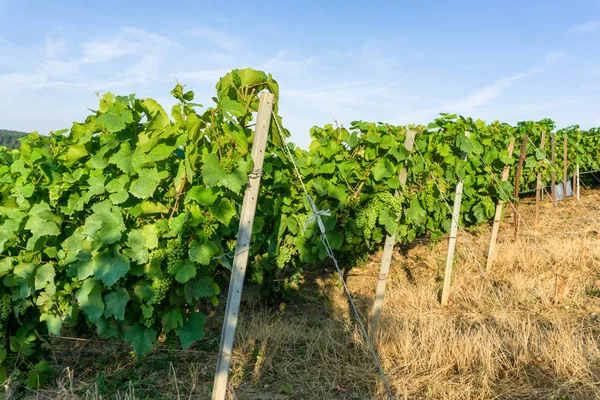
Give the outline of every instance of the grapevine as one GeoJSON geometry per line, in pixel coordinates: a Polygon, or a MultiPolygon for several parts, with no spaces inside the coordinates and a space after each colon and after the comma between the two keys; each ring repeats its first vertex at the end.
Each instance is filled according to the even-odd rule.
{"type": "MultiPolygon", "coordinates": [[[[178,333],[189,339],[188,346],[203,337],[197,313],[219,303],[219,292],[229,273],[227,259],[219,256],[235,250],[242,201],[253,167],[251,156],[254,120],[259,102],[258,92],[269,91],[279,98],[278,83],[261,71],[235,70],[218,82],[214,105],[201,110],[193,103],[194,93],[177,84],[172,93],[178,103],[170,110],[165,110],[153,100],[105,94],[95,112],[66,131],[54,132],[47,136],[33,133],[22,139],[21,150],[0,149],[0,270],[4,274],[0,290],[0,334],[10,337],[20,328],[28,336],[60,335],[62,327],[80,320],[99,334],[126,341],[140,357],[152,350],[161,332],[166,332],[167,346],[175,348],[178,333]]],[[[394,233],[405,243],[427,233],[436,239],[448,231],[449,216],[442,197],[454,193],[458,180],[464,180],[465,224],[489,222],[501,193],[491,175],[500,176],[505,165],[514,165],[518,157],[516,150],[510,158],[505,151],[510,140],[519,145],[526,134],[539,147],[542,132],[552,132],[556,125],[550,120],[522,122],[515,126],[443,114],[427,126],[397,126],[357,121],[344,128],[330,125],[311,129],[312,143],[307,151],[290,144],[290,151],[318,209],[330,212],[320,217],[332,249],[351,262],[383,243],[385,235],[394,233]],[[409,129],[416,132],[415,152],[402,146],[409,129]],[[405,168],[407,183],[402,187],[398,176],[405,168]]],[[[301,278],[303,265],[320,263],[328,257],[315,222],[306,225],[313,213],[278,135],[267,146],[249,259],[252,279],[280,297],[288,292],[278,283],[301,278]]],[[[567,137],[569,165],[579,164],[582,172],[600,168],[600,130],[583,131],[575,125],[556,132],[559,141],[567,137]]],[[[551,167],[530,143],[520,189],[533,188],[539,171],[547,183],[553,169],[562,170],[562,156],[551,167]]],[[[6,352],[28,358],[14,347],[6,352]]],[[[273,113],[278,118],[278,102],[274,102],[273,113]]],[[[40,352],[30,356],[39,359],[45,356],[40,352]]]]}

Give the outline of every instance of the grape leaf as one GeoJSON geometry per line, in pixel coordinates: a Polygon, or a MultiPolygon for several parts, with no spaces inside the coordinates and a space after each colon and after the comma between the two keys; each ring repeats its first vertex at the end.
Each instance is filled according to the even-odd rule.
{"type": "Polygon", "coordinates": [[[130,189],[130,193],[136,197],[141,199],[145,199],[152,196],[156,188],[161,181],[168,175],[167,171],[158,172],[155,166],[152,168],[145,168],[138,171],[138,177],[131,185],[130,189]]]}
{"type": "Polygon", "coordinates": [[[94,279],[91,278],[84,281],[76,296],[81,309],[86,313],[91,322],[97,321],[103,314],[105,307],[101,294],[102,289],[100,283],[94,279]]]}
{"type": "Polygon", "coordinates": [[[157,225],[145,225],[142,229],[142,234],[144,238],[145,244],[145,246],[149,249],[154,249],[158,247],[158,230],[156,226],[157,225]]]}
{"type": "Polygon", "coordinates": [[[204,338],[204,330],[205,320],[204,315],[198,312],[194,312],[189,319],[184,322],[183,327],[176,329],[175,331],[180,340],[183,349],[187,349],[195,342],[204,338]]]}
{"type": "Polygon", "coordinates": [[[123,142],[120,146],[119,151],[109,158],[109,163],[115,165],[122,171],[128,175],[134,174],[135,170],[132,163],[132,153],[131,146],[129,142],[123,142]]]}
{"type": "Polygon", "coordinates": [[[47,314],[42,314],[40,317],[40,321],[45,321],[47,325],[48,332],[53,335],[60,335],[60,332],[62,328],[63,322],[63,320],[59,317],[55,315],[47,314]]]}
{"type": "Polygon", "coordinates": [[[94,273],[95,277],[103,281],[107,287],[110,287],[126,274],[130,269],[130,263],[128,258],[118,252],[118,247],[115,246],[113,249],[107,249],[95,255],[93,259],[94,267],[94,273]]]}
{"type": "Polygon", "coordinates": [[[96,322],[97,332],[100,338],[104,339],[115,338],[119,336],[117,331],[111,322],[111,321],[101,316],[96,322]]]}
{"type": "Polygon", "coordinates": [[[382,157],[375,165],[372,170],[373,178],[377,181],[387,178],[391,177],[394,172],[394,168],[390,161],[382,157]]]}
{"type": "Polygon", "coordinates": [[[227,97],[226,97],[221,100],[220,104],[224,113],[230,114],[230,115],[235,117],[239,117],[243,116],[244,112],[244,106],[236,101],[232,100],[227,97]]]}
{"type": "Polygon", "coordinates": [[[124,320],[125,310],[127,304],[130,300],[130,297],[126,289],[122,287],[118,287],[115,291],[108,294],[104,297],[105,306],[104,315],[107,318],[113,317],[117,320],[124,320]]]}
{"type": "Polygon", "coordinates": [[[185,283],[196,275],[196,269],[193,261],[189,260],[186,260],[183,262],[175,264],[175,267],[172,273],[175,277],[175,280],[181,283],[185,283]]]}
{"type": "Polygon", "coordinates": [[[126,125],[133,122],[133,115],[131,111],[121,106],[113,105],[108,108],[105,113],[98,117],[96,121],[98,124],[102,124],[107,131],[112,133],[120,131],[126,128],[126,125]]]}
{"type": "Polygon", "coordinates": [[[147,262],[149,258],[148,248],[146,244],[146,239],[141,229],[136,229],[130,231],[128,235],[128,240],[127,244],[130,248],[122,250],[131,260],[140,264],[143,264],[147,262]]]}
{"type": "Polygon", "coordinates": [[[179,307],[175,307],[164,313],[162,318],[163,328],[166,333],[183,326],[183,320],[180,308],[179,307]]]}
{"type": "Polygon", "coordinates": [[[194,186],[188,191],[186,195],[185,202],[188,203],[194,201],[201,205],[201,206],[206,207],[213,205],[218,197],[218,193],[216,193],[210,188],[202,186],[194,186]]]}
{"type": "Polygon", "coordinates": [[[209,241],[206,241],[201,244],[194,240],[190,245],[189,250],[189,255],[190,259],[203,265],[209,265],[212,259],[220,251],[217,245],[209,241]]]}
{"type": "Polygon", "coordinates": [[[61,234],[58,226],[54,220],[55,216],[50,210],[49,204],[42,202],[33,206],[30,211],[30,216],[24,228],[30,231],[35,237],[48,236],[55,236],[61,234]]]}
{"type": "Polygon", "coordinates": [[[157,332],[153,329],[144,327],[139,322],[134,325],[129,327],[124,337],[124,341],[132,346],[135,353],[140,357],[142,357],[152,350],[157,341],[157,332]]]}
{"type": "Polygon", "coordinates": [[[211,153],[204,157],[204,163],[201,169],[201,171],[204,181],[208,187],[223,186],[228,188],[235,193],[239,193],[242,187],[247,181],[247,177],[242,168],[240,167],[236,168],[232,173],[227,174],[220,165],[218,155],[211,153]]]}
{"type": "Polygon", "coordinates": [[[55,270],[54,265],[50,263],[47,263],[40,266],[37,270],[35,278],[35,289],[40,290],[45,288],[49,285],[54,286],[55,270]]]}
{"type": "Polygon", "coordinates": [[[230,221],[236,215],[236,211],[230,200],[223,197],[219,202],[209,207],[211,214],[220,222],[228,226],[230,221]]]}
{"type": "Polygon", "coordinates": [[[410,207],[404,211],[407,218],[413,222],[418,223],[422,218],[426,216],[426,212],[421,206],[419,202],[416,198],[415,198],[410,201],[410,207]]]}
{"type": "Polygon", "coordinates": [[[86,219],[83,231],[91,242],[96,241],[102,244],[106,244],[113,243],[120,240],[125,227],[120,209],[116,207],[111,207],[112,205],[110,201],[106,201],[101,203],[96,204],[93,208],[94,213],[86,219]]]}
{"type": "Polygon", "coordinates": [[[184,287],[184,292],[185,298],[188,303],[192,303],[196,300],[214,295],[214,290],[212,286],[212,280],[210,277],[202,276],[197,276],[187,282],[184,287]]]}

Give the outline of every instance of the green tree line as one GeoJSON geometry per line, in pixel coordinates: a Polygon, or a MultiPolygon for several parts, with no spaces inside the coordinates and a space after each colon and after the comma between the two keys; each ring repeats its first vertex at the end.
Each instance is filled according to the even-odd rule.
{"type": "Polygon", "coordinates": [[[20,148],[20,144],[19,139],[27,134],[23,132],[1,129],[0,130],[0,146],[5,146],[10,149],[20,148]]]}

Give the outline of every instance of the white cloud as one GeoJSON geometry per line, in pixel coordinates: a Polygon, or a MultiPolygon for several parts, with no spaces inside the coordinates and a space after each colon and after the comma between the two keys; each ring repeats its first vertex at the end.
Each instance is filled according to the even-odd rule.
{"type": "Polygon", "coordinates": [[[14,90],[38,89],[45,88],[67,88],[82,87],[75,83],[49,79],[48,74],[41,72],[37,72],[35,73],[18,73],[0,74],[0,92],[6,92],[14,90]]]}
{"type": "Polygon", "coordinates": [[[297,75],[315,70],[319,67],[319,62],[317,58],[313,56],[307,57],[295,58],[291,52],[284,50],[278,52],[276,57],[270,59],[259,66],[261,69],[274,74],[284,74],[288,75],[292,74],[297,75]]]}
{"type": "MultiPolygon", "coordinates": [[[[160,71],[161,61],[170,51],[179,45],[173,41],[163,36],[136,28],[124,27],[115,34],[102,39],[88,40],[69,48],[65,39],[46,37],[43,50],[44,56],[40,56],[28,49],[11,43],[3,39],[0,40],[0,55],[11,55],[16,59],[28,57],[28,61],[20,64],[21,72],[0,74],[1,90],[37,89],[48,88],[78,89],[92,91],[135,85],[143,85],[160,80],[160,71]],[[118,57],[129,57],[124,61],[118,61],[118,57]],[[2,50],[2,45],[7,48],[2,50]]],[[[14,60],[9,62],[14,65],[14,60]]]]}
{"type": "Polygon", "coordinates": [[[47,37],[45,40],[44,51],[43,53],[45,58],[50,59],[55,59],[60,58],[66,55],[68,51],[66,41],[63,39],[58,39],[47,37]]]}
{"type": "Polygon", "coordinates": [[[208,27],[198,28],[187,32],[185,32],[201,39],[207,43],[215,46],[219,48],[228,52],[232,52],[240,50],[243,46],[242,42],[227,33],[208,27]]]}
{"type": "Polygon", "coordinates": [[[565,58],[566,58],[567,54],[563,52],[554,52],[549,54],[544,57],[544,60],[547,65],[552,65],[557,63],[561,61],[565,58]]]}
{"type": "Polygon", "coordinates": [[[572,27],[568,29],[568,33],[589,33],[593,32],[600,31],[600,21],[596,20],[598,21],[591,21],[580,24],[572,27]]]}
{"type": "Polygon", "coordinates": [[[173,41],[163,36],[140,29],[128,27],[121,29],[118,34],[106,39],[98,39],[86,42],[82,44],[83,55],[80,61],[85,64],[103,62],[126,55],[134,55],[143,56],[147,54],[151,54],[164,53],[171,48],[178,45],[173,41]]]}
{"type": "Polygon", "coordinates": [[[474,92],[466,98],[444,104],[441,106],[441,110],[446,110],[455,111],[463,113],[472,111],[482,106],[487,105],[495,99],[501,96],[504,91],[511,87],[517,82],[540,74],[544,72],[551,66],[559,62],[566,57],[566,53],[560,52],[554,52],[546,55],[543,59],[544,63],[542,66],[533,68],[517,74],[503,78],[474,92]]]}
{"type": "Polygon", "coordinates": [[[495,82],[476,91],[464,99],[458,100],[441,105],[441,110],[457,111],[462,113],[467,112],[488,104],[493,100],[500,96],[504,91],[513,85],[513,83],[528,76],[531,76],[532,72],[528,71],[527,72],[514,75],[509,77],[503,78],[495,82]]]}

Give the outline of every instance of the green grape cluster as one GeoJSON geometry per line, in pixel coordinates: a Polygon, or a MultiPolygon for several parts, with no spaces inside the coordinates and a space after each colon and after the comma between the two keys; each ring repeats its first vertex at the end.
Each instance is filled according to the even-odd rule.
{"type": "Polygon", "coordinates": [[[226,159],[220,163],[224,171],[228,174],[232,173],[236,165],[236,160],[233,158],[228,158],[226,159]]]}
{"type": "Polygon", "coordinates": [[[148,328],[152,327],[155,321],[155,316],[153,315],[149,317],[144,317],[143,315],[140,321],[142,324],[148,328]]]}
{"type": "Polygon", "coordinates": [[[153,250],[150,254],[150,259],[154,260],[158,260],[160,262],[164,260],[167,256],[168,252],[166,248],[160,248],[153,250]]]}
{"type": "Polygon", "coordinates": [[[347,226],[344,230],[344,234],[346,243],[351,243],[355,236],[351,229],[348,227],[347,226]]]}
{"type": "Polygon", "coordinates": [[[152,288],[154,292],[154,295],[151,301],[153,305],[154,304],[160,304],[164,300],[169,289],[173,281],[173,277],[169,276],[165,278],[157,279],[153,280],[152,284],[152,288]]]}
{"type": "Polygon", "coordinates": [[[6,293],[1,296],[0,297],[0,319],[3,321],[7,321],[10,316],[12,309],[12,302],[10,293],[6,293]]]}
{"type": "Polygon", "coordinates": [[[304,214],[302,214],[297,216],[299,229],[302,231],[303,231],[307,221],[308,221],[308,215],[304,214]]]}
{"type": "Polygon", "coordinates": [[[279,247],[279,252],[276,257],[276,264],[279,269],[282,269],[286,267],[291,260],[293,255],[293,251],[290,247],[284,246],[279,247]]]}
{"type": "Polygon", "coordinates": [[[398,226],[398,235],[400,238],[404,238],[407,237],[408,233],[408,226],[404,224],[402,224],[398,226]]]}
{"type": "Polygon", "coordinates": [[[355,221],[357,228],[361,229],[364,237],[367,238],[371,238],[372,231],[375,227],[378,218],[379,212],[379,207],[381,206],[381,202],[376,199],[372,199],[362,208],[358,212],[355,221]]]}
{"type": "Polygon", "coordinates": [[[403,198],[401,197],[397,197],[388,192],[381,192],[376,194],[376,199],[379,201],[385,206],[390,209],[390,211],[398,216],[402,212],[403,198]]]}
{"type": "Polygon", "coordinates": [[[219,225],[218,226],[218,222],[216,219],[210,212],[206,211],[204,214],[205,220],[203,224],[203,231],[205,236],[208,237],[212,237],[215,233],[216,232],[219,225]]]}
{"type": "Polygon", "coordinates": [[[423,192],[423,199],[426,210],[431,211],[435,204],[435,199],[433,195],[433,186],[428,185],[423,192]]]}
{"type": "Polygon", "coordinates": [[[183,259],[185,255],[185,247],[182,242],[178,239],[172,239],[167,242],[167,246],[166,250],[167,254],[167,271],[169,274],[173,274],[175,265],[178,261],[183,259]]]}
{"type": "Polygon", "coordinates": [[[57,303],[60,314],[64,316],[68,314],[70,310],[69,309],[71,305],[71,302],[67,297],[61,296],[58,299],[57,303]]]}

